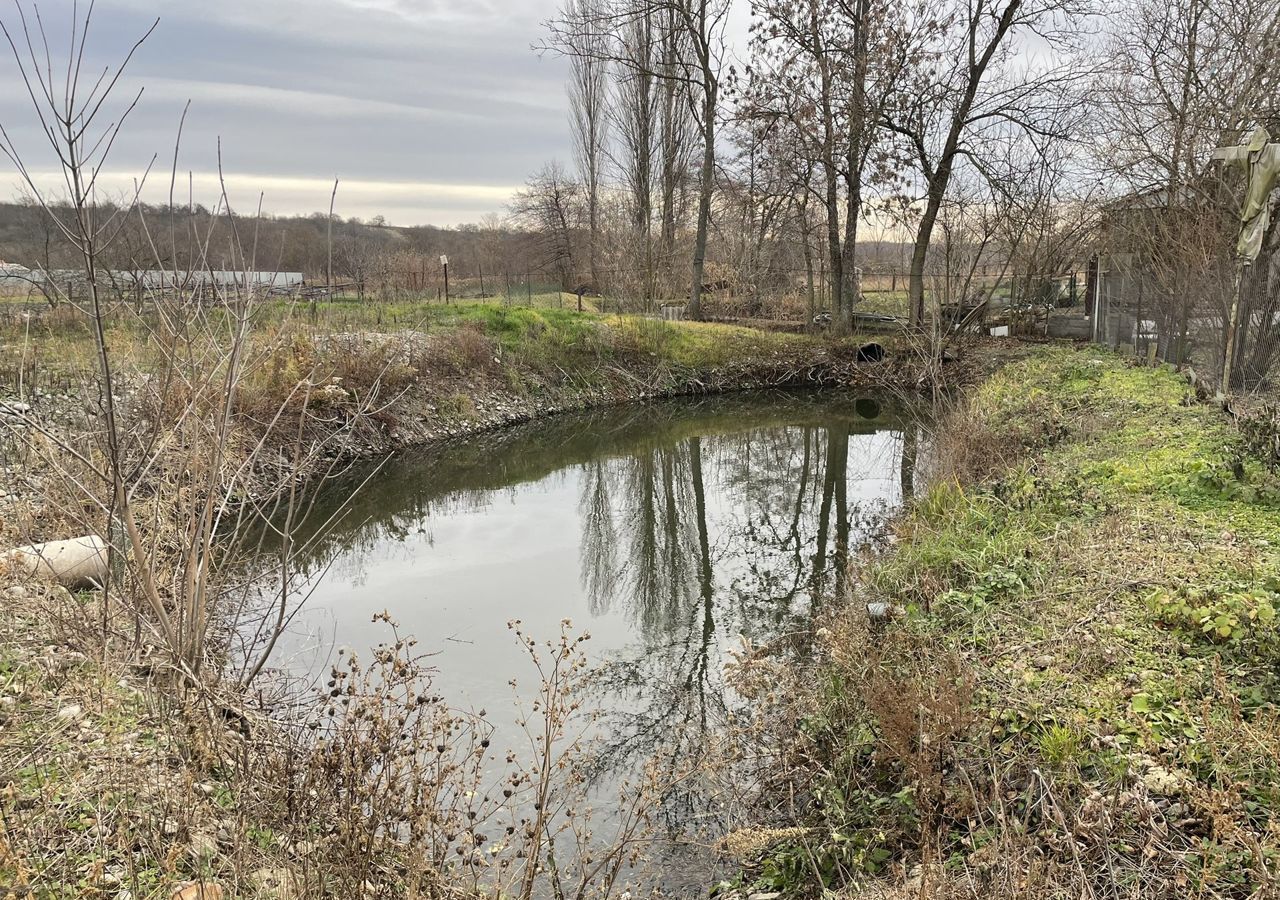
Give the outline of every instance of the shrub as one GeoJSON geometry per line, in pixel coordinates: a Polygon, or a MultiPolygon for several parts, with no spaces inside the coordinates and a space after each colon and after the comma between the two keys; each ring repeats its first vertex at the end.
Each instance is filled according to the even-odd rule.
{"type": "Polygon", "coordinates": [[[1280,601],[1280,581],[1273,577],[1260,582],[1226,579],[1195,587],[1159,588],[1148,594],[1147,601],[1160,621],[1190,636],[1218,643],[1237,644],[1251,640],[1272,640],[1275,636],[1274,625],[1280,601]]]}

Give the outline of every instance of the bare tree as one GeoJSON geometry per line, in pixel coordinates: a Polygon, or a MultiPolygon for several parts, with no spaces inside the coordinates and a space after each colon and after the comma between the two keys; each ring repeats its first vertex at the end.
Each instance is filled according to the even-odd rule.
{"type": "Polygon", "coordinates": [[[724,28],[730,5],[729,0],[676,0],[666,5],[672,12],[673,33],[682,35],[688,40],[694,65],[684,66],[684,79],[694,85],[697,96],[692,104],[701,133],[702,155],[698,178],[698,200],[693,251],[691,284],[687,313],[694,320],[702,318],[701,299],[716,172],[716,140],[719,111],[721,67],[725,51],[724,28]]]}
{"type": "Polygon", "coordinates": [[[527,183],[526,189],[519,193],[513,201],[511,211],[513,219],[531,231],[536,238],[539,267],[554,269],[558,274],[562,289],[570,290],[576,273],[574,244],[582,213],[582,187],[568,177],[560,163],[553,162],[548,164],[527,183]]]}
{"type": "Polygon", "coordinates": [[[614,162],[629,197],[629,217],[640,252],[643,291],[647,299],[656,294],[660,273],[666,292],[670,292],[677,231],[683,218],[683,196],[694,139],[694,124],[687,101],[688,87],[681,75],[680,62],[686,55],[687,42],[673,25],[672,11],[645,0],[629,0],[633,8],[615,18],[620,63],[614,67],[618,100],[614,121],[620,139],[614,162]],[[653,234],[655,211],[660,234],[656,246],[653,234]]]}
{"type": "Polygon", "coordinates": [[[619,36],[619,53],[628,60],[620,67],[617,87],[618,103],[613,114],[620,144],[615,162],[630,196],[630,218],[638,240],[645,242],[647,257],[651,240],[654,162],[658,131],[655,65],[656,42],[652,11],[642,10],[624,25],[619,36]]]}
{"type": "Polygon", "coordinates": [[[933,23],[908,16],[901,5],[875,0],[772,0],[759,8],[761,19],[754,38],[751,77],[743,113],[766,123],[821,173],[821,200],[825,213],[827,260],[838,330],[848,332],[857,300],[856,271],[858,267],[857,237],[864,196],[874,186],[889,186],[896,177],[896,167],[889,164],[881,122],[891,98],[912,68],[927,59],[924,43],[933,23]]]}
{"type": "Polygon", "coordinates": [[[600,193],[610,125],[609,106],[609,71],[612,36],[597,29],[604,0],[567,0],[562,15],[574,26],[566,30],[575,45],[567,48],[570,62],[570,76],[568,90],[573,139],[579,177],[585,194],[588,235],[588,263],[593,284],[598,288],[601,282],[598,260],[600,233],[600,193]]]}
{"type": "Polygon", "coordinates": [[[649,14],[661,22],[660,53],[658,64],[660,95],[659,181],[660,191],[660,246],[664,270],[669,279],[673,275],[676,256],[676,236],[684,220],[684,191],[688,176],[695,163],[697,128],[690,100],[690,85],[682,76],[684,61],[688,56],[688,41],[677,24],[675,10],[669,6],[656,8],[649,14]]]}
{"type": "Polygon", "coordinates": [[[913,81],[903,82],[895,109],[886,117],[885,124],[905,141],[923,181],[923,198],[912,251],[908,291],[911,320],[917,326],[924,322],[926,265],[933,233],[954,172],[963,159],[982,170],[982,143],[987,137],[1004,138],[1007,125],[1046,138],[1057,136],[1049,130],[1057,112],[1072,102],[1060,88],[1079,76],[1071,59],[1053,59],[1042,65],[1019,59],[1017,42],[1032,34],[1049,41],[1061,55],[1070,48],[1072,34],[1066,28],[1080,11],[1070,0],[967,0],[946,5],[940,18],[943,25],[934,42],[937,69],[926,69],[913,81]]]}
{"type": "Polygon", "coordinates": [[[570,15],[565,12],[548,24],[550,38],[540,47],[571,55],[589,55],[630,68],[621,77],[639,74],[660,78],[667,92],[663,102],[663,226],[674,231],[676,171],[679,149],[677,140],[678,103],[682,98],[697,125],[701,146],[701,160],[698,171],[698,200],[692,256],[688,316],[701,318],[701,299],[716,177],[716,135],[720,111],[721,71],[726,51],[724,31],[730,6],[729,0],[636,0],[617,7],[597,9],[593,19],[585,19],[580,8],[570,15]],[[629,31],[639,18],[661,29],[659,42],[663,49],[655,72],[644,68],[648,63],[643,58],[617,51],[618,40],[608,44],[586,40],[585,34],[607,33],[615,35],[629,31]],[[667,188],[671,188],[672,202],[668,205],[667,188]]]}

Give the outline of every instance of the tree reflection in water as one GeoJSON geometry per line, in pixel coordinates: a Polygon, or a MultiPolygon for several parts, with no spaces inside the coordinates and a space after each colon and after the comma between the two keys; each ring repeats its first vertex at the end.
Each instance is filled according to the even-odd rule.
{"type": "Polygon", "coordinates": [[[714,798],[703,795],[698,778],[688,778],[715,730],[727,722],[737,699],[721,677],[725,654],[744,637],[755,644],[782,643],[788,652],[803,652],[817,604],[844,591],[850,553],[874,540],[889,511],[913,488],[918,429],[907,416],[885,412],[879,403],[859,403],[827,410],[819,423],[767,423],[730,432],[699,434],[588,465],[581,483],[582,581],[594,612],[604,613],[621,603],[636,625],[638,645],[612,652],[594,676],[596,703],[608,716],[596,777],[609,784],[653,761],[673,785],[664,810],[670,825],[682,827],[715,815],[714,798]]]}

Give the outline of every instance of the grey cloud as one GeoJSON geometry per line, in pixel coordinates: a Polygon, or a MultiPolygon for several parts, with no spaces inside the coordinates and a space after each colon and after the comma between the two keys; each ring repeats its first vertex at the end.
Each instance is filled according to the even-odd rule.
{"type": "MultiPolygon", "coordinates": [[[[145,88],[143,98],[115,152],[111,168],[122,183],[158,153],[166,170],[183,104],[193,101],[184,134],[181,168],[207,174],[216,168],[216,145],[220,136],[227,170],[256,176],[270,187],[272,179],[291,178],[318,184],[337,175],[357,186],[377,182],[384,187],[363,197],[349,194],[347,214],[371,215],[380,202],[393,222],[463,222],[502,208],[491,190],[456,194],[432,204],[385,189],[386,182],[511,188],[548,158],[568,156],[562,60],[539,58],[529,47],[541,35],[540,21],[554,13],[554,0],[411,2],[407,0],[229,0],[223,3],[180,3],[167,0],[99,0],[92,43],[98,65],[116,58],[156,15],[161,26],[140,52],[122,88],[145,88]]],[[[14,90],[0,95],[0,118],[24,150],[33,169],[49,168],[26,103],[14,90]]],[[[280,213],[313,211],[328,203],[324,190],[308,202],[306,190],[292,189],[277,201],[268,193],[266,207],[280,213]]],[[[7,60],[0,72],[12,85],[13,65],[7,60]]],[[[0,168],[0,184],[10,180],[0,168]]]]}

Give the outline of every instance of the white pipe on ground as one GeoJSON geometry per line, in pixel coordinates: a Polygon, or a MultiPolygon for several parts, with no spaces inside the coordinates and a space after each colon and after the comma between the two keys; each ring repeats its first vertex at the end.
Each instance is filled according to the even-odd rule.
{"type": "Polygon", "coordinates": [[[67,540],[54,541],[15,548],[8,554],[13,563],[33,576],[51,579],[70,589],[78,589],[99,587],[106,583],[108,575],[108,557],[106,543],[95,534],[67,540]]]}

